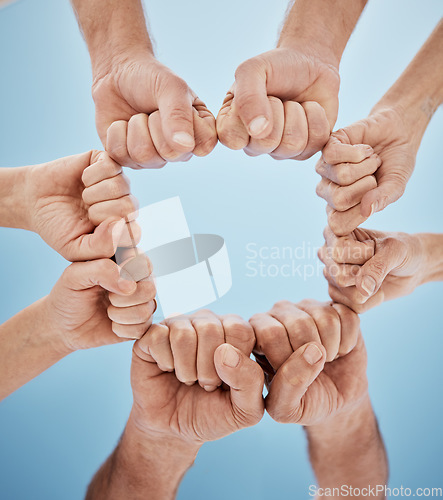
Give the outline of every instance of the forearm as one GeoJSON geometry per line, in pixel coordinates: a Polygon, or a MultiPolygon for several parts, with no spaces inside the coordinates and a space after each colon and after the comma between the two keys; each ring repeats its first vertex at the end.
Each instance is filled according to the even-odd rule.
{"type": "Polygon", "coordinates": [[[107,71],[113,60],[124,57],[125,53],[134,50],[142,50],[152,53],[152,46],[147,29],[141,0],[71,0],[81,30],[87,44],[91,60],[94,78],[107,71]]]}
{"type": "Polygon", "coordinates": [[[13,168],[0,168],[0,226],[14,228],[29,229],[29,219],[26,204],[25,188],[27,171],[28,167],[17,167],[13,168]]]}
{"type": "Polygon", "coordinates": [[[422,256],[421,284],[433,281],[443,281],[443,234],[427,233],[420,233],[415,235],[414,235],[420,244],[422,256]]]}
{"type": "MultiPolygon", "coordinates": [[[[366,488],[370,486],[385,485],[388,479],[388,464],[384,445],[370,401],[368,396],[357,408],[346,414],[340,414],[323,424],[305,427],[308,439],[310,460],[320,488],[339,488],[344,485],[354,488],[366,488]]],[[[384,498],[383,492],[377,498],[384,498]]]]}
{"type": "Polygon", "coordinates": [[[278,46],[283,47],[289,47],[305,42],[307,50],[311,47],[325,56],[329,63],[338,68],[343,52],[355,26],[368,0],[338,0],[334,1],[326,0],[296,0],[288,14],[282,30],[278,46]]]}
{"type": "Polygon", "coordinates": [[[198,449],[177,439],[157,438],[150,438],[143,432],[138,429],[130,417],[120,442],[116,448],[91,481],[86,496],[86,500],[119,500],[123,498],[130,500],[144,500],[148,498],[152,500],[171,500],[175,498],[180,483],[187,470],[193,465],[198,449]]]}
{"type": "Polygon", "coordinates": [[[69,353],[53,336],[45,320],[44,304],[46,299],[44,298],[29,306],[0,326],[0,401],[4,398],[53,365],[69,353]]]}
{"type": "Polygon", "coordinates": [[[428,124],[436,110],[443,102],[443,20],[441,20],[425,43],[399,78],[374,108],[377,109],[388,106],[393,106],[400,109],[407,125],[415,131],[416,148],[419,144],[428,124]]]}

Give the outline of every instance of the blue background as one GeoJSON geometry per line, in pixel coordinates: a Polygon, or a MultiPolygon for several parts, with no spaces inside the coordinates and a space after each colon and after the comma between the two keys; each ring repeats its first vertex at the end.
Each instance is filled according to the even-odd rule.
{"type": "MultiPolygon", "coordinates": [[[[234,281],[232,290],[213,307],[216,312],[236,312],[246,317],[269,308],[276,299],[327,298],[326,284],[320,274],[310,278],[247,278],[247,243],[263,246],[320,246],[326,219],[324,201],[315,196],[315,158],[305,162],[276,162],[268,157],[252,158],[219,145],[211,156],[155,171],[127,172],[142,205],[180,194],[192,231],[221,234],[227,241],[234,281]]],[[[115,445],[124,426],[132,402],[129,381],[130,343],[73,354],[0,403],[0,499],[81,499],[90,478],[115,445]]],[[[94,124],[94,110],[90,92],[91,75],[88,55],[67,0],[23,0],[0,11],[0,97],[1,167],[33,164],[100,147],[94,124]]],[[[369,354],[369,376],[372,397],[390,457],[391,486],[420,487],[442,486],[442,452],[443,372],[442,283],[425,284],[412,295],[383,305],[361,317],[369,354]]],[[[159,59],[184,78],[216,114],[236,68],[243,60],[273,47],[286,7],[286,0],[226,0],[222,2],[168,0],[148,3],[147,8],[159,59]]],[[[299,426],[278,425],[266,416],[258,426],[204,446],[180,488],[179,499],[308,498],[308,485],[314,481],[306,456],[304,436],[299,426]]],[[[364,117],[402,71],[443,14],[442,0],[371,0],[346,50],[341,67],[341,105],[337,128],[364,117]]],[[[416,170],[402,199],[371,219],[372,228],[413,232],[442,232],[442,145],[443,116],[440,108],[428,128],[418,156],[416,170]]],[[[2,286],[0,316],[2,322],[49,291],[68,264],[32,233],[0,228],[2,286]]],[[[307,257],[306,264],[315,264],[315,259],[307,257]]]]}

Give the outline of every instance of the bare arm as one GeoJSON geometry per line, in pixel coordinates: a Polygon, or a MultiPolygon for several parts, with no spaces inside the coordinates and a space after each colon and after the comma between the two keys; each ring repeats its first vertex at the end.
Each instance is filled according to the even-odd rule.
{"type": "Polygon", "coordinates": [[[94,78],[100,73],[108,71],[113,59],[117,57],[124,57],[126,51],[136,48],[152,53],[152,46],[146,25],[142,4],[140,0],[71,0],[81,30],[89,50],[94,78]]]}
{"type": "MultiPolygon", "coordinates": [[[[362,489],[366,488],[386,485],[388,478],[388,464],[384,445],[370,401],[368,396],[358,407],[334,417],[321,424],[305,427],[309,445],[309,454],[312,466],[318,481],[319,489],[339,488],[343,486],[362,489]]],[[[377,491],[377,498],[385,498],[384,491],[377,491]]]]}
{"type": "Polygon", "coordinates": [[[368,0],[341,0],[332,2],[328,0],[295,0],[289,11],[282,30],[278,46],[283,47],[300,46],[301,43],[306,43],[307,50],[312,47],[325,55],[329,62],[338,68],[343,52],[359,18],[368,0]]]}
{"type": "Polygon", "coordinates": [[[25,204],[26,200],[24,194],[24,189],[26,178],[27,167],[17,167],[13,168],[0,168],[0,226],[5,227],[29,229],[28,211],[25,204]]]}
{"type": "Polygon", "coordinates": [[[148,495],[151,500],[171,500],[175,498],[180,483],[186,472],[193,464],[199,447],[185,445],[181,440],[167,439],[163,437],[158,439],[148,438],[145,433],[139,431],[130,418],[120,442],[114,451],[95,475],[91,482],[86,495],[86,500],[118,500],[122,498],[133,500],[145,500],[148,495]]]}

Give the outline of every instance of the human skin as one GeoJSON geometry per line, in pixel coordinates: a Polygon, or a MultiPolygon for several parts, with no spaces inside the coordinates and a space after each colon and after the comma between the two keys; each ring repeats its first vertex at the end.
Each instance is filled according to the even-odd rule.
{"type": "Polygon", "coordinates": [[[443,235],[428,233],[409,234],[400,232],[387,232],[358,228],[346,237],[337,237],[329,227],[324,230],[325,244],[319,251],[319,257],[325,265],[324,274],[329,284],[329,293],[332,300],[342,303],[359,313],[365,312],[387,300],[391,300],[411,293],[418,286],[428,282],[443,280],[443,235]]]}
{"type": "Polygon", "coordinates": [[[4,398],[57,362],[74,351],[116,343],[126,339],[140,338],[150,325],[155,307],[155,288],[152,282],[147,280],[136,283],[130,279],[121,279],[120,268],[110,259],[100,259],[95,261],[73,263],[64,272],[49,295],[29,306],[0,326],[0,400],[4,398]]]}
{"type": "Polygon", "coordinates": [[[374,107],[368,117],[333,133],[324,150],[315,170],[323,177],[317,191],[331,206],[328,212],[328,224],[337,236],[349,234],[373,213],[380,211],[401,197],[414,170],[417,152],[426,129],[434,113],[443,101],[443,64],[441,55],[443,51],[443,20],[441,20],[425,43],[400,77],[374,107]],[[334,207],[333,198],[338,197],[342,200],[353,200],[357,189],[359,204],[346,203],[334,207]],[[371,146],[373,151],[378,156],[361,157],[361,143],[371,146]],[[366,192],[362,192],[362,182],[366,183],[366,192]],[[357,182],[360,188],[354,187],[357,182]]]}
{"type": "Polygon", "coordinates": [[[215,350],[221,345],[227,342],[249,357],[255,344],[255,337],[251,325],[240,317],[232,314],[219,316],[208,310],[201,310],[191,315],[182,315],[165,320],[161,323],[152,326],[139,344],[148,352],[163,371],[175,371],[175,375],[180,382],[191,386],[196,382],[209,393],[216,390],[222,383],[213,362],[215,350]]]}
{"type": "MultiPolygon", "coordinates": [[[[187,385],[179,381],[174,373],[162,371],[149,353],[146,341],[149,333],[134,344],[131,373],[131,381],[134,401],[131,413],[119,444],[92,480],[86,496],[86,500],[109,500],[127,498],[132,500],[149,498],[153,500],[171,500],[175,497],[179,484],[185,473],[193,464],[196,456],[203,443],[221,438],[243,428],[254,425],[260,421],[264,411],[262,394],[264,377],[261,368],[239,349],[224,343],[218,346],[212,359],[217,374],[228,389],[220,387],[211,392],[205,391],[199,384],[187,385]]],[[[183,357],[188,354],[183,350],[183,357]]]]}
{"type": "MultiPolygon", "coordinates": [[[[135,212],[137,207],[136,200],[130,194],[129,180],[122,174],[122,169],[104,152],[90,151],[85,153],[38,165],[0,169],[0,225],[34,231],[50,246],[68,260],[79,261],[113,256],[117,243],[130,246],[126,233],[120,222],[122,218],[135,212]],[[83,180],[90,184],[86,191],[83,180]]],[[[139,238],[138,225],[132,223],[133,233],[139,238]]]]}
{"type": "Polygon", "coordinates": [[[101,141],[113,159],[120,164],[134,168],[160,168],[170,161],[187,161],[194,155],[205,156],[211,152],[217,142],[215,119],[205,105],[182,79],[155,58],[145,19],[141,0],[71,0],[82,32],[86,41],[91,59],[93,76],[92,94],[96,107],[96,125],[101,141]]]}
{"type": "Polygon", "coordinates": [[[276,49],[261,54],[242,63],[236,70],[234,84],[228,92],[217,118],[217,131],[220,142],[232,149],[243,149],[250,156],[269,153],[275,159],[307,159],[321,149],[326,143],[335,123],[338,111],[339,71],[340,60],[348,40],[366,3],[366,0],[330,2],[326,0],[296,0],[289,11],[276,49]]]}
{"type": "MultiPolygon", "coordinates": [[[[265,401],[266,410],[276,422],[302,424],[305,428],[309,444],[309,456],[320,488],[332,488],[347,485],[357,488],[386,484],[388,476],[388,463],[383,443],[369,397],[366,373],[367,359],[365,347],[355,314],[348,310],[346,322],[341,322],[340,338],[347,343],[350,337],[356,343],[352,350],[330,362],[326,362],[327,351],[319,341],[306,341],[306,317],[296,313],[297,305],[282,304],[276,303],[268,318],[264,315],[256,315],[251,318],[259,348],[258,360],[267,373],[268,394],[265,401]],[[279,309],[286,309],[287,315],[277,314],[282,328],[273,327],[278,337],[271,336],[268,331],[268,320],[274,321],[279,309]],[[285,336],[296,344],[290,350],[284,340],[285,336]]],[[[324,313],[324,323],[330,322],[331,304],[304,300],[305,305],[311,303],[317,308],[317,317],[324,313]]],[[[377,498],[385,498],[381,493],[377,498]]]]}

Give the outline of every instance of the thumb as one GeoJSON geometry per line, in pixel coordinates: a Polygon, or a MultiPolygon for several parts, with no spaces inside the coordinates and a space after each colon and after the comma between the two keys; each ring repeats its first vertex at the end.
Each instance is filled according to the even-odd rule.
{"type": "Polygon", "coordinates": [[[189,88],[185,82],[177,76],[173,75],[168,77],[158,96],[158,105],[160,113],[162,129],[165,140],[172,149],[182,152],[192,152],[195,146],[193,122],[193,116],[192,95],[189,88]]]}
{"type": "Polygon", "coordinates": [[[260,421],[264,412],[264,405],[262,393],[264,382],[264,375],[262,370],[259,365],[248,357],[238,349],[228,344],[223,344],[216,349],[214,356],[214,362],[217,373],[222,381],[230,387],[230,395],[232,406],[233,415],[239,426],[245,427],[254,425],[260,421]]]}
{"type": "Polygon", "coordinates": [[[387,239],[382,243],[376,246],[376,254],[364,264],[360,269],[356,279],[356,287],[365,297],[369,297],[373,295],[378,291],[387,275],[404,261],[404,255],[396,244],[395,246],[395,240],[387,239]]]}
{"type": "Polygon", "coordinates": [[[406,187],[407,179],[400,175],[391,172],[391,173],[379,176],[377,187],[367,192],[363,197],[361,203],[361,213],[364,217],[368,217],[377,212],[381,211],[390,204],[398,200],[403,194],[406,187]]]}
{"type": "Polygon", "coordinates": [[[113,256],[120,240],[125,227],[125,220],[112,217],[107,219],[97,226],[93,233],[81,235],[69,244],[69,254],[72,261],[82,261],[103,258],[108,258],[113,256]]]}
{"type": "Polygon", "coordinates": [[[120,269],[118,265],[109,259],[100,259],[86,262],[77,262],[69,266],[65,271],[63,275],[63,284],[70,289],[76,291],[87,290],[99,286],[105,290],[120,295],[130,295],[136,290],[137,284],[130,279],[123,279],[120,274],[120,269]]]}
{"type": "Polygon", "coordinates": [[[239,115],[250,136],[259,139],[267,137],[272,132],[272,111],[267,94],[266,81],[266,70],[260,62],[254,59],[250,59],[242,64],[238,67],[235,74],[234,95],[234,102],[239,115]]]}
{"type": "Polygon", "coordinates": [[[326,356],[326,352],[323,346],[317,342],[312,342],[302,346],[290,356],[287,360],[278,370],[272,382],[271,388],[266,400],[266,408],[271,417],[278,422],[287,423],[298,423],[302,417],[302,410],[301,401],[309,387],[315,380],[324,367],[326,356]]]}

